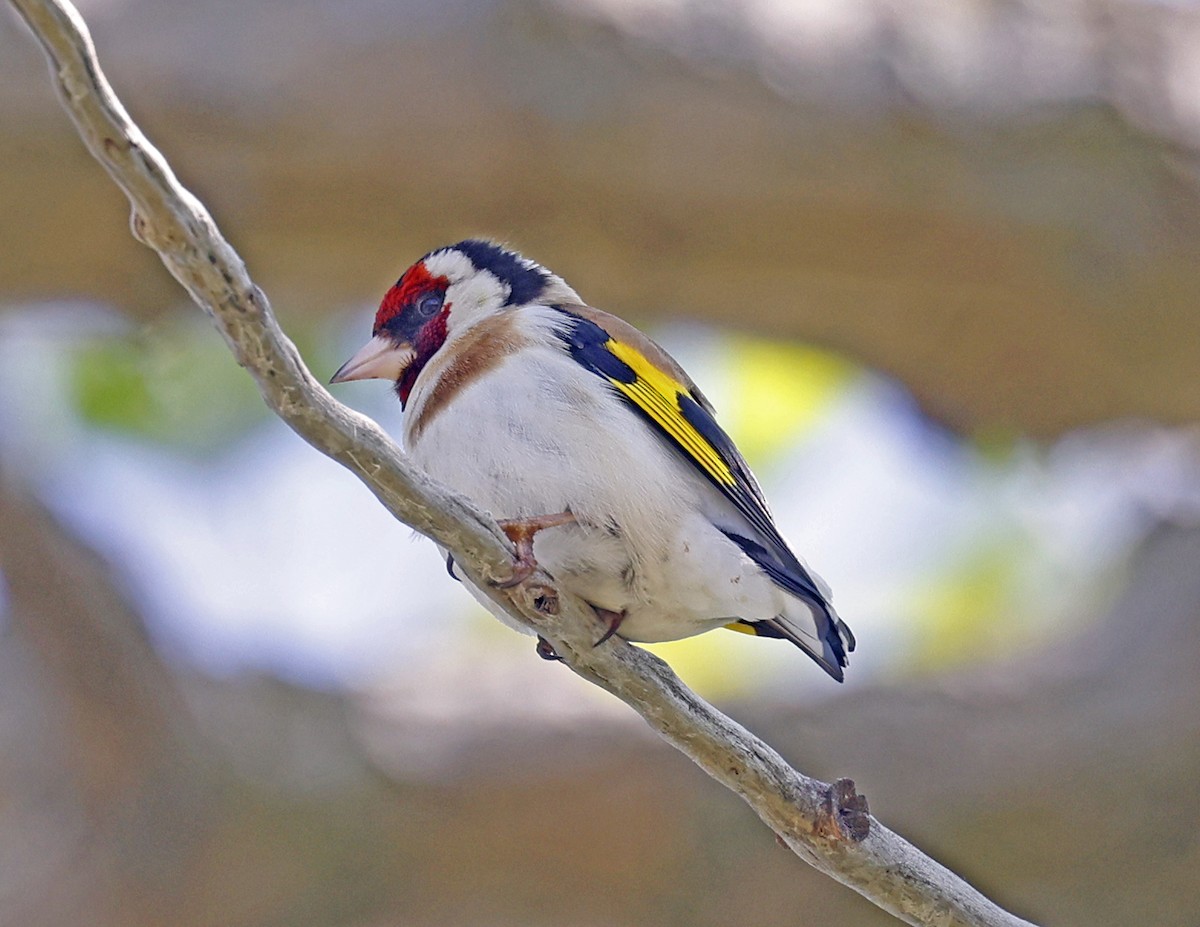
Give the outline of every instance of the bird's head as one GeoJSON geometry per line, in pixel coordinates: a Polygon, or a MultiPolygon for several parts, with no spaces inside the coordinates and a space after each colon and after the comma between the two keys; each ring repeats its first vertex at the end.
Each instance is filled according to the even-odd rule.
{"type": "Polygon", "coordinates": [[[393,379],[402,403],[406,402],[418,375],[433,356],[465,329],[489,315],[529,305],[579,302],[576,294],[559,278],[536,263],[487,240],[471,239],[433,251],[411,266],[386,293],[375,316],[372,339],[333,375],[331,383],[372,378],[393,379]]]}

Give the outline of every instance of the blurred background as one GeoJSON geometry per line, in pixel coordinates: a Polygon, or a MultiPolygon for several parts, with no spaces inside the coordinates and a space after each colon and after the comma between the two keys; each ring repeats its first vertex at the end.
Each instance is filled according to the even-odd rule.
{"type": "MultiPolygon", "coordinates": [[[[379,296],[424,251],[475,234],[502,238],[567,278],[587,300],[645,326],[691,370],[762,478],[785,533],[827,579],[860,644],[842,688],[790,647],[722,632],[656,648],[690,683],[814,776],[852,776],[884,821],[1014,911],[1046,925],[1196,924],[1200,904],[1200,272],[1200,6],[1144,0],[562,0],[212,0],[92,0],[82,3],[108,76],[137,121],[214,213],[318,377],[327,377],[366,337],[379,296]]],[[[655,737],[623,705],[533,654],[533,642],[498,625],[446,577],[432,547],[392,521],[357,482],[274,421],[205,319],[128,230],[126,201],[84,150],[55,98],[39,48],[7,6],[0,16],[0,917],[2,925],[347,925],[884,925],[892,920],[781,849],[748,809],[655,737]]],[[[400,411],[383,383],[338,386],[339,397],[397,431],[400,411]]]]}

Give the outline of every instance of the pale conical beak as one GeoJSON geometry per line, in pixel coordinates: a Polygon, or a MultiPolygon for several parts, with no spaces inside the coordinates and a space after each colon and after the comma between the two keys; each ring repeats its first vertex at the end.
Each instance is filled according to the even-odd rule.
{"type": "Polygon", "coordinates": [[[411,346],[405,344],[397,345],[389,339],[377,335],[340,367],[330,380],[330,384],[356,380],[375,378],[398,380],[415,357],[415,353],[411,346]]]}

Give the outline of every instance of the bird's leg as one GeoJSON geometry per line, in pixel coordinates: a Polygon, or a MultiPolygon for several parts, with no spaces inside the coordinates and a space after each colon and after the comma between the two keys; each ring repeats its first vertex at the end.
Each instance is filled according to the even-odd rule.
{"type": "Polygon", "coordinates": [[[597,640],[593,646],[597,647],[607,641],[616,633],[626,616],[624,611],[618,612],[592,605],[593,609],[597,615],[606,625],[606,629],[603,635],[597,640]]]}
{"type": "Polygon", "coordinates": [[[536,650],[537,655],[543,659],[549,661],[562,661],[562,657],[557,654],[552,644],[543,637],[538,635],[536,650]]]}
{"type": "Polygon", "coordinates": [[[516,548],[516,556],[513,566],[513,576],[506,580],[495,583],[497,588],[510,588],[520,584],[530,577],[538,566],[533,553],[533,538],[540,530],[576,523],[576,516],[568,510],[560,513],[515,519],[508,519],[497,521],[500,527],[516,548]]]}

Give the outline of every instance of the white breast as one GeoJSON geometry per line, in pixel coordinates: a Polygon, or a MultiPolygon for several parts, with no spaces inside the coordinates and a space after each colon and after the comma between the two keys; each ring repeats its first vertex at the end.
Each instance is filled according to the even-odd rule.
{"type": "Polygon", "coordinates": [[[621,635],[638,640],[674,639],[707,630],[737,616],[770,617],[781,606],[777,588],[703,514],[717,494],[603,381],[545,339],[526,344],[462,387],[436,415],[422,419],[422,407],[436,388],[439,368],[428,367],[417,380],[405,416],[405,443],[415,463],[501,520],[553,514],[570,509],[580,525],[547,529],[536,536],[534,550],[538,562],[564,587],[597,606],[628,614],[621,635]]]}
{"type": "Polygon", "coordinates": [[[598,524],[648,522],[647,529],[670,520],[681,504],[679,480],[671,480],[676,463],[661,442],[601,380],[554,347],[528,347],[499,363],[456,394],[451,404],[417,433],[409,426],[419,412],[424,384],[418,380],[406,418],[406,445],[415,462],[444,483],[464,493],[499,519],[555,513],[568,507],[583,521],[598,524]]]}

